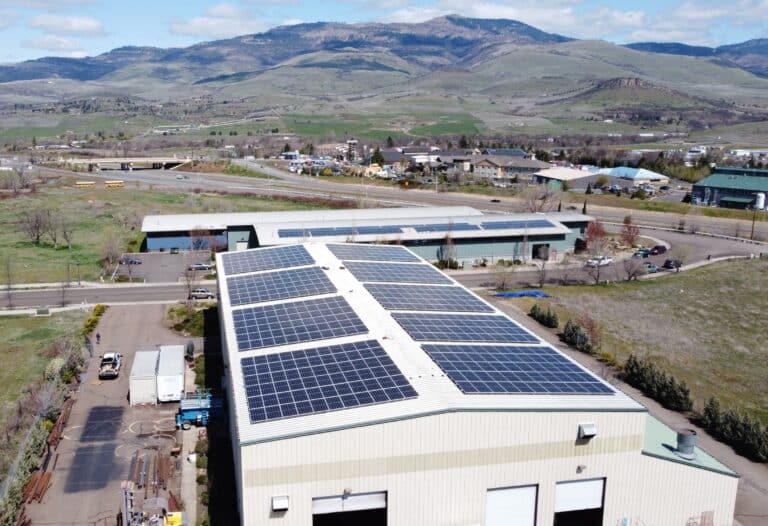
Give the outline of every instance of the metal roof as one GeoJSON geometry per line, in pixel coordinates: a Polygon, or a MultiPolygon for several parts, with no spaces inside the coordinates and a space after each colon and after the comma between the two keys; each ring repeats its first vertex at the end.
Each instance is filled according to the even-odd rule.
{"type": "Polygon", "coordinates": [[[759,192],[768,192],[768,177],[760,176],[750,176],[715,173],[694,184],[694,187],[707,187],[723,189],[741,190],[759,192]]]}
{"type": "MultiPolygon", "coordinates": [[[[292,339],[294,343],[271,345],[239,351],[238,336],[245,336],[235,328],[235,312],[254,309],[254,305],[232,306],[230,285],[222,259],[227,254],[217,254],[221,316],[229,373],[228,383],[236,421],[237,438],[242,445],[351,427],[455,411],[609,411],[632,412],[645,411],[644,407],[610,386],[566,356],[561,354],[525,328],[520,327],[520,332],[531,336],[532,343],[525,344],[549,349],[584,374],[607,387],[608,394],[464,394],[422,347],[423,342],[416,341],[395,318],[392,312],[384,308],[325,243],[305,243],[301,244],[333,284],[338,292],[300,299],[293,298],[259,303],[257,307],[282,306],[324,298],[339,298],[346,302],[365,325],[365,333],[354,332],[335,337],[331,334],[320,340],[292,339]],[[278,359],[277,354],[283,355],[325,347],[364,342],[375,341],[405,377],[419,396],[364,406],[255,422],[251,421],[242,363],[242,359],[278,359]]],[[[488,303],[490,311],[481,316],[509,320],[503,323],[515,323],[499,310],[488,303]]],[[[447,286],[464,288],[446,275],[447,286]]],[[[421,265],[434,268],[421,259],[419,263],[400,263],[400,265],[421,265]]],[[[241,254],[277,248],[247,250],[241,254]]],[[[317,322],[313,319],[300,321],[308,324],[317,322]]],[[[466,292],[485,303],[478,295],[466,292]]],[[[297,322],[291,318],[291,326],[297,322]]]]}
{"type": "Polygon", "coordinates": [[[155,350],[150,351],[140,351],[135,353],[134,359],[131,370],[130,378],[144,378],[156,376],[159,351],[155,350]]]}
{"type": "Polygon", "coordinates": [[[182,345],[168,345],[164,346],[160,346],[160,351],[157,367],[157,376],[173,376],[183,374],[185,370],[184,352],[186,348],[182,345]]]}
{"type": "Polygon", "coordinates": [[[229,227],[262,224],[301,222],[314,224],[329,221],[342,221],[381,220],[397,217],[404,221],[408,219],[435,217],[449,218],[456,216],[469,216],[482,215],[482,212],[468,206],[449,206],[447,207],[418,207],[324,210],[265,212],[218,213],[208,214],[183,214],[149,215],[145,216],[142,225],[142,232],[148,233],[165,232],[186,232],[194,230],[223,230],[229,227]]]}
{"type": "Polygon", "coordinates": [[[589,221],[592,217],[567,213],[557,214],[500,214],[456,216],[414,217],[403,218],[396,213],[385,219],[375,219],[322,221],[308,218],[302,221],[279,223],[255,224],[254,228],[261,246],[293,244],[308,240],[320,240],[330,242],[390,242],[424,240],[441,240],[449,234],[452,239],[473,239],[544,235],[560,235],[570,233],[570,229],[562,224],[561,221],[589,221]],[[357,228],[370,226],[392,226],[399,227],[396,232],[361,233],[353,234],[346,233],[336,234],[329,232],[323,235],[313,233],[316,229],[357,228]],[[522,224],[518,228],[484,229],[482,223],[504,222],[511,221],[522,224]],[[525,226],[526,221],[534,221],[548,220],[552,226],[525,226]],[[279,231],[291,231],[307,232],[301,236],[281,236],[279,231]],[[443,225],[444,230],[424,231],[422,225],[443,225]],[[462,229],[466,224],[477,228],[470,229],[462,229]]]}

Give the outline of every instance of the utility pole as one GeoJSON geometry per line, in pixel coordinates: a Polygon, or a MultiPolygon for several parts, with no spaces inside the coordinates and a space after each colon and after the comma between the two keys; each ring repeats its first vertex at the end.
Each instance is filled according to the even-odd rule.
{"type": "Polygon", "coordinates": [[[755,225],[756,219],[757,208],[753,206],[753,211],[752,224],[751,229],[750,240],[754,240],[755,225]]]}

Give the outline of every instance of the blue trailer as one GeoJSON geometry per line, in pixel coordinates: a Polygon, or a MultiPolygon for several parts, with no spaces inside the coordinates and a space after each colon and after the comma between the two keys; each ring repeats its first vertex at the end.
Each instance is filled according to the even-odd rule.
{"type": "Polygon", "coordinates": [[[196,395],[183,398],[180,402],[179,410],[176,416],[176,424],[177,428],[189,429],[192,425],[201,426],[206,426],[211,418],[216,416],[220,413],[221,405],[221,401],[212,397],[210,391],[204,390],[198,390],[196,395]]]}

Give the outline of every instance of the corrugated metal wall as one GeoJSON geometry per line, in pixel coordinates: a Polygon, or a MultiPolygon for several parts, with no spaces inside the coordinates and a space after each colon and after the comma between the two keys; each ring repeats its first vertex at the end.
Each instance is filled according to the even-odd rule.
{"type": "Polygon", "coordinates": [[[690,517],[713,509],[717,526],[730,524],[738,479],[642,455],[644,413],[453,413],[246,446],[242,450],[243,514],[244,524],[310,525],[312,497],[341,495],[346,489],[353,493],[388,491],[388,518],[390,526],[483,524],[486,492],[490,488],[539,484],[538,526],[553,524],[555,482],[606,476],[605,525],[613,525],[625,518],[643,526],[682,524],[690,517]],[[599,435],[587,445],[576,444],[578,422],[596,421],[599,435]],[[288,513],[271,514],[270,497],[289,494],[291,503],[288,513]]]}

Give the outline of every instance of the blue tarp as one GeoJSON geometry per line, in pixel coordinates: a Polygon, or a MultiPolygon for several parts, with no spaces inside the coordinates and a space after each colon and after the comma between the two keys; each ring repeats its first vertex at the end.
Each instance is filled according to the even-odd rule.
{"type": "Polygon", "coordinates": [[[495,297],[510,298],[528,297],[541,298],[548,298],[551,296],[546,293],[540,290],[528,290],[524,291],[516,291],[502,292],[494,294],[495,297]]]}

